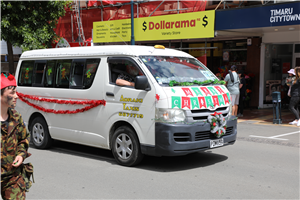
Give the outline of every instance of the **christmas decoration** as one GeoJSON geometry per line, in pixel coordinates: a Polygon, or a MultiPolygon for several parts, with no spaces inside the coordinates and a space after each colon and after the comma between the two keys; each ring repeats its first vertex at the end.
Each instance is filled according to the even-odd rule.
{"type": "Polygon", "coordinates": [[[25,73],[25,79],[29,79],[29,68],[26,68],[25,73]]]}
{"type": "Polygon", "coordinates": [[[159,96],[157,93],[155,97],[157,102],[158,102],[160,98],[160,94],[159,96]]]}
{"type": "Polygon", "coordinates": [[[211,133],[215,134],[216,137],[219,138],[225,134],[226,132],[227,125],[225,124],[227,123],[225,119],[221,113],[219,113],[215,112],[215,113],[208,116],[207,121],[210,123],[211,127],[211,133]]]}
{"type": "Polygon", "coordinates": [[[27,95],[17,92],[19,99],[31,106],[35,108],[44,112],[58,114],[75,114],[80,112],[84,112],[100,105],[104,105],[105,107],[106,101],[104,100],[95,100],[77,101],[63,100],[51,99],[36,97],[29,95],[27,95]],[[87,106],[80,109],[72,110],[62,110],[46,109],[40,106],[34,104],[28,101],[27,99],[31,99],[32,100],[45,102],[61,104],[81,105],[87,105],[87,106]]]}
{"type": "Polygon", "coordinates": [[[192,82],[178,82],[174,80],[170,81],[169,86],[173,87],[174,86],[191,86],[196,84],[201,85],[213,83],[211,84],[220,84],[225,85],[226,82],[224,81],[220,81],[217,79],[214,80],[208,80],[201,82],[196,80],[192,82]]]}
{"type": "Polygon", "coordinates": [[[65,78],[66,74],[66,69],[64,68],[62,68],[61,73],[61,79],[65,79],[66,77],[65,78]]]}

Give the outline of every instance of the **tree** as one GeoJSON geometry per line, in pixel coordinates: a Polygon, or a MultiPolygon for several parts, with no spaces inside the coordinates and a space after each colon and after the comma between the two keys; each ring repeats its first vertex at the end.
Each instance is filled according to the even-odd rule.
{"type": "Polygon", "coordinates": [[[66,11],[66,6],[70,5],[71,1],[1,1],[1,39],[5,40],[7,44],[9,67],[9,73],[14,74],[13,51],[11,46],[17,46],[22,47],[23,51],[51,47],[51,43],[58,39],[58,37],[54,31],[55,26],[56,27],[59,17],[64,16],[66,11]]]}

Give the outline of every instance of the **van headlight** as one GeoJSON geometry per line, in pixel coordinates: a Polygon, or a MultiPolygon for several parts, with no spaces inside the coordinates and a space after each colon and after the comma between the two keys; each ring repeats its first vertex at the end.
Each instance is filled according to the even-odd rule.
{"type": "Polygon", "coordinates": [[[158,122],[163,122],[161,123],[168,122],[185,122],[185,118],[186,118],[184,110],[178,109],[170,109],[156,108],[156,112],[155,114],[157,123],[158,122]]]}

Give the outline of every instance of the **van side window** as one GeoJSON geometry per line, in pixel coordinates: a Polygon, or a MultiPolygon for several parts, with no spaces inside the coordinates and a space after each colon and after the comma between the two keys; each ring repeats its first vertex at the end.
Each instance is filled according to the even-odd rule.
{"type": "Polygon", "coordinates": [[[78,87],[82,87],[83,85],[83,74],[85,66],[85,60],[78,61],[74,60],[73,62],[73,66],[71,76],[70,87],[74,86],[78,87]]]}
{"type": "Polygon", "coordinates": [[[34,61],[23,61],[21,65],[21,66],[18,78],[18,85],[23,86],[31,86],[32,84],[32,76],[34,65],[34,61]]]}
{"type": "Polygon", "coordinates": [[[115,84],[121,86],[125,86],[128,84],[120,84],[118,81],[118,79],[123,80],[127,82],[133,82],[135,81],[135,77],[139,75],[139,76],[144,75],[135,62],[129,58],[125,58],[117,57],[115,58],[109,58],[108,62],[109,64],[110,75],[109,80],[110,84],[115,84]]]}
{"type": "Polygon", "coordinates": [[[100,61],[100,59],[87,59],[86,62],[86,67],[84,75],[84,84],[83,82],[84,88],[90,88],[92,84],[96,74],[100,61]]]}
{"type": "Polygon", "coordinates": [[[35,65],[33,72],[33,85],[36,86],[44,86],[42,85],[43,83],[43,76],[46,65],[46,62],[36,62],[35,65]]]}
{"type": "Polygon", "coordinates": [[[72,60],[60,60],[57,62],[56,77],[56,82],[55,86],[57,87],[64,88],[69,88],[70,78],[70,73],[72,62],[72,60]]]}
{"type": "Polygon", "coordinates": [[[44,86],[47,87],[53,87],[54,85],[54,81],[55,67],[56,61],[51,61],[53,60],[49,61],[48,61],[46,66],[45,75],[44,86]]]}

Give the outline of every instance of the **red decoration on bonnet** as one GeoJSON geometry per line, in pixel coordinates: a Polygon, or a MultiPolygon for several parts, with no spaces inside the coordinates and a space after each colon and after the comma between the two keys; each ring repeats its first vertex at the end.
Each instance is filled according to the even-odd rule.
{"type": "Polygon", "coordinates": [[[214,116],[219,115],[223,113],[219,112],[221,113],[215,112],[214,113],[210,115],[214,116]]]}
{"type": "Polygon", "coordinates": [[[2,73],[1,76],[1,89],[5,88],[9,86],[17,86],[16,84],[16,80],[14,76],[10,74],[9,75],[8,77],[2,73]]]}

